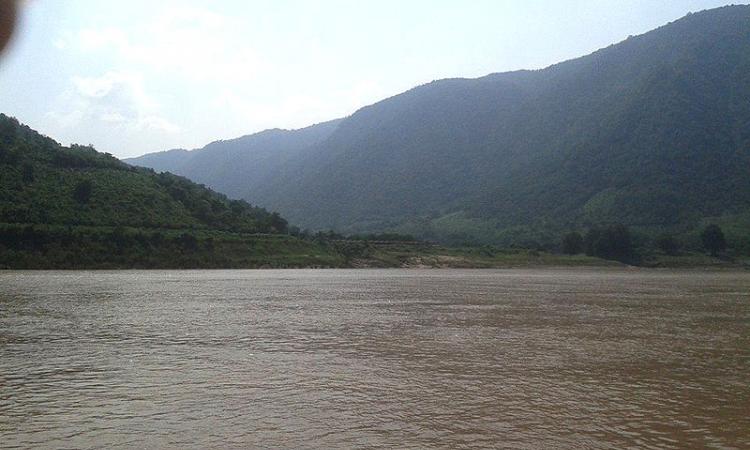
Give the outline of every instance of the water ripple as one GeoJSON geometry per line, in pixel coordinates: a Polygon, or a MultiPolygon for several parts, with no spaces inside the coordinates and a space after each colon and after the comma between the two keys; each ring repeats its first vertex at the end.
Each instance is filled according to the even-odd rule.
{"type": "Polygon", "coordinates": [[[655,272],[588,270],[416,270],[300,271],[0,272],[0,448],[508,448],[525,449],[548,448],[750,448],[750,275],[743,273],[655,272]]]}

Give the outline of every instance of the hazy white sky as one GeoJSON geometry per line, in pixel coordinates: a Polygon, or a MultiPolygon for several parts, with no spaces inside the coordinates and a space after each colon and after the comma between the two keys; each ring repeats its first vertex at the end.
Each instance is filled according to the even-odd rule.
{"type": "Polygon", "coordinates": [[[522,68],[539,68],[592,51],[659,26],[692,12],[736,2],[713,0],[372,0],[223,0],[27,0],[19,34],[10,50],[0,60],[0,110],[65,144],[81,142],[123,158],[176,147],[196,148],[213,140],[231,138],[269,128],[297,128],[350,114],[359,108],[423,83],[446,77],[472,77],[522,68]]]}

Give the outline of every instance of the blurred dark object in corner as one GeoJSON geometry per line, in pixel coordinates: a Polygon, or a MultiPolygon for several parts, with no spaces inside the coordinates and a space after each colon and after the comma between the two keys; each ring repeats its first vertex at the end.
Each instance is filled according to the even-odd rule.
{"type": "Polygon", "coordinates": [[[17,9],[16,0],[0,0],[0,53],[4,50],[14,30],[17,9]]]}

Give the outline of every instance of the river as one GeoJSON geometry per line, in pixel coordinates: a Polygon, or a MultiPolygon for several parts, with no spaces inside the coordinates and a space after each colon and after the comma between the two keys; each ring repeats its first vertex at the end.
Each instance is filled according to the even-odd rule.
{"type": "Polygon", "coordinates": [[[296,270],[226,271],[0,272],[0,448],[591,448],[750,448],[750,273],[608,269],[523,269],[515,270],[296,270]]]}

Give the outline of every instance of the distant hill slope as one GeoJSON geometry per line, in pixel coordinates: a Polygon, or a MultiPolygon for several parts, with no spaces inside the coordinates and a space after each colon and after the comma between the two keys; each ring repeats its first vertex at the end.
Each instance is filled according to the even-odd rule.
{"type": "Polygon", "coordinates": [[[0,269],[243,268],[272,267],[337,267],[347,264],[346,257],[324,243],[287,236],[287,222],[279,215],[212,191],[185,178],[168,173],[157,174],[151,169],[133,167],[92,148],[79,146],[65,147],[0,113],[0,269]]]}
{"type": "MultiPolygon", "coordinates": [[[[394,230],[442,240],[510,243],[533,236],[557,236],[560,230],[614,221],[641,227],[687,230],[709,216],[742,216],[750,207],[750,6],[732,6],[692,14],[663,27],[585,56],[540,70],[496,74],[477,79],[453,79],[434,82],[366,107],[332,127],[330,135],[284,162],[282,170],[257,158],[259,165],[229,180],[208,169],[185,175],[231,193],[243,192],[244,199],[281,211],[294,222],[310,228],[334,228],[345,232],[394,230]]],[[[255,151],[248,146],[237,146],[240,153],[255,151]]]]}
{"type": "Polygon", "coordinates": [[[286,165],[295,160],[300,158],[305,150],[319,144],[329,137],[341,120],[334,120],[298,130],[288,130],[274,129],[234,139],[213,142],[200,149],[190,151],[179,149],[149,154],[136,158],[126,159],[125,162],[137,166],[148,167],[160,172],[167,171],[184,176],[224,193],[234,198],[252,197],[251,193],[264,184],[270,183],[282,174],[286,165]]]}
{"type": "Polygon", "coordinates": [[[186,179],[170,174],[156,174],[152,170],[132,167],[107,154],[100,153],[89,147],[76,146],[63,147],[56,142],[39,134],[10,117],[0,114],[0,223],[83,226],[122,226],[151,228],[231,230],[237,232],[284,232],[286,224],[282,218],[242,201],[232,200],[186,179]]]}

